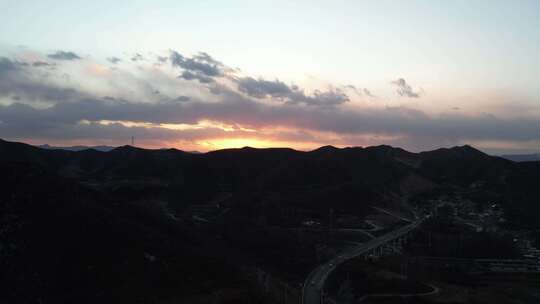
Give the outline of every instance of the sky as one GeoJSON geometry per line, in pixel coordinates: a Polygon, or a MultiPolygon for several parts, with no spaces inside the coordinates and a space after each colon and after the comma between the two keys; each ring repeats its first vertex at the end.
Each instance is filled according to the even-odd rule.
{"type": "Polygon", "coordinates": [[[540,1],[419,1],[141,1],[46,1],[8,0],[2,2],[0,34],[0,138],[37,144],[66,145],[125,145],[135,136],[137,146],[150,148],[173,147],[185,150],[205,151],[235,147],[291,147],[302,151],[325,145],[344,146],[367,146],[385,144],[418,151],[468,144],[492,154],[540,152],[540,1]]]}

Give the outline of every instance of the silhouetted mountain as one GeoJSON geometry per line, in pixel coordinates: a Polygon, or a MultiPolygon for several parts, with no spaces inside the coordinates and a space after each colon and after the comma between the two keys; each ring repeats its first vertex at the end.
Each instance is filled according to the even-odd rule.
{"type": "Polygon", "coordinates": [[[311,151],[313,153],[317,153],[321,154],[326,153],[333,153],[338,150],[340,149],[333,146],[329,145],[326,146],[323,146],[311,151]]]}
{"type": "Polygon", "coordinates": [[[39,148],[55,150],[79,151],[91,149],[104,152],[110,151],[114,149],[116,147],[108,146],[102,146],[104,145],[96,146],[71,146],[65,147],[51,146],[47,144],[43,144],[45,145],[40,145],[38,146],[39,148]]]}
{"type": "Polygon", "coordinates": [[[461,146],[463,147],[443,148],[432,151],[420,153],[422,161],[421,166],[421,170],[426,176],[435,181],[441,183],[443,182],[457,184],[463,186],[467,186],[476,181],[481,180],[489,183],[494,186],[502,182],[509,172],[513,170],[515,166],[510,161],[497,157],[490,156],[470,146],[461,146]]]}
{"type": "Polygon", "coordinates": [[[56,172],[63,176],[88,180],[152,179],[193,185],[198,184],[204,185],[207,195],[220,191],[280,191],[303,190],[318,191],[346,184],[352,184],[369,188],[371,193],[375,192],[388,198],[398,197],[409,190],[402,185],[404,181],[412,179],[419,181],[424,180],[427,187],[447,183],[467,187],[472,183],[480,180],[492,187],[497,187],[504,183],[506,177],[519,167],[515,164],[502,158],[490,156],[469,146],[446,148],[420,153],[412,153],[399,148],[384,146],[339,149],[331,146],[322,147],[309,152],[305,152],[284,148],[256,149],[247,147],[239,149],[228,149],[199,154],[195,154],[174,149],[149,150],[130,146],[118,147],[108,152],[102,152],[94,150],[73,151],[41,149],[25,144],[2,141],[0,147],[2,154],[2,161],[14,161],[35,163],[52,172],[56,172]]]}
{"type": "Polygon", "coordinates": [[[441,185],[451,185],[467,187],[476,182],[482,182],[488,189],[505,189],[507,178],[521,174],[520,166],[502,158],[490,156],[469,146],[446,148],[420,153],[412,153],[399,148],[384,146],[340,149],[328,146],[307,152],[284,148],[258,149],[248,148],[219,150],[207,153],[195,154],[173,149],[150,150],[128,146],[118,147],[108,152],[92,150],[72,151],[39,149],[30,145],[1,141],[2,161],[17,161],[34,163],[63,176],[91,181],[152,180],[170,185],[169,190],[181,199],[196,202],[203,202],[220,192],[226,191],[234,193],[261,192],[273,192],[282,197],[284,193],[305,192],[306,201],[291,203],[303,206],[307,204],[316,209],[328,209],[335,201],[318,199],[322,194],[345,186],[349,189],[355,189],[355,196],[351,196],[350,203],[339,202],[354,209],[366,204],[385,203],[399,204],[401,197],[441,185]],[[358,189],[364,189],[359,194],[358,189]]]}
{"type": "Polygon", "coordinates": [[[537,154],[513,154],[501,155],[501,157],[515,162],[537,161],[540,161],[540,154],[536,153],[537,154]]]}

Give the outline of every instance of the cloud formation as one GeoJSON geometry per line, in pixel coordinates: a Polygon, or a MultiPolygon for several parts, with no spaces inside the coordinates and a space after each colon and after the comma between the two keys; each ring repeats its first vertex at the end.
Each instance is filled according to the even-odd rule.
{"type": "Polygon", "coordinates": [[[287,85],[277,79],[274,81],[270,81],[262,79],[255,79],[251,77],[245,77],[237,80],[239,90],[244,93],[250,96],[258,98],[272,97],[277,98],[284,98],[293,93],[293,92],[296,87],[291,88],[287,85]]]}
{"type": "Polygon", "coordinates": [[[181,68],[193,74],[209,77],[218,77],[224,75],[224,67],[222,63],[216,60],[206,53],[202,52],[189,58],[190,57],[185,57],[176,51],[172,50],[169,58],[172,66],[181,68]]]}
{"type": "Polygon", "coordinates": [[[159,64],[162,64],[167,62],[168,61],[168,57],[166,56],[157,56],[156,58],[159,64]]]}
{"type": "Polygon", "coordinates": [[[350,100],[348,96],[341,90],[332,88],[327,91],[321,91],[317,90],[311,95],[306,95],[304,91],[295,85],[289,86],[277,79],[273,81],[266,80],[261,78],[257,79],[249,77],[235,79],[238,85],[239,91],[255,98],[271,98],[275,100],[282,101],[293,104],[301,104],[323,106],[337,106],[350,100]]]}
{"type": "Polygon", "coordinates": [[[366,88],[357,87],[353,85],[346,85],[345,88],[348,89],[352,90],[356,95],[360,96],[364,96],[372,98],[376,98],[376,96],[372,94],[370,90],[366,88]]]}
{"type": "MultiPolygon", "coordinates": [[[[387,106],[376,104],[364,107],[354,103],[344,90],[354,89],[348,86],[340,86],[308,92],[296,85],[274,80],[236,75],[224,64],[203,52],[190,57],[171,51],[168,58],[172,64],[156,66],[154,61],[137,63],[137,69],[123,70],[130,62],[119,66],[113,73],[91,78],[91,85],[87,74],[72,74],[69,82],[61,76],[68,72],[59,64],[55,70],[43,70],[42,59],[24,63],[15,58],[0,57],[0,137],[8,139],[39,140],[43,143],[50,140],[67,141],[84,140],[96,142],[104,140],[112,141],[133,136],[153,145],[177,143],[196,145],[222,138],[255,138],[298,145],[308,143],[313,146],[329,144],[344,145],[392,144],[415,150],[474,142],[505,142],[514,144],[540,142],[540,118],[529,116],[502,119],[493,115],[466,113],[462,111],[453,111],[436,114],[428,114],[420,110],[401,106],[387,106]]],[[[417,94],[401,77],[393,83],[406,96],[417,94]]],[[[353,87],[360,96],[374,97],[368,89],[353,87]]]]}
{"type": "Polygon", "coordinates": [[[63,87],[47,82],[47,80],[41,77],[37,78],[32,74],[32,71],[27,63],[23,63],[4,57],[0,57],[0,97],[17,97],[14,99],[24,99],[29,102],[34,101],[41,101],[45,100],[57,102],[67,101],[79,96],[73,88],[69,88],[63,87]]]}
{"type": "Polygon", "coordinates": [[[122,61],[120,58],[112,56],[113,57],[109,57],[108,56],[107,61],[113,64],[117,64],[122,61]]]}
{"type": "Polygon", "coordinates": [[[37,67],[49,67],[54,65],[47,62],[43,61],[36,61],[32,63],[32,66],[37,67]]]}
{"type": "Polygon", "coordinates": [[[390,82],[397,87],[396,92],[399,96],[413,98],[419,98],[421,94],[417,90],[417,92],[414,91],[410,85],[406,82],[404,78],[398,78],[397,80],[390,82]]]}
{"type": "Polygon", "coordinates": [[[136,53],[131,57],[131,61],[137,62],[138,61],[142,61],[146,59],[139,53],[136,53]]]}
{"type": "Polygon", "coordinates": [[[210,83],[214,82],[214,79],[211,77],[205,76],[204,74],[198,73],[194,73],[188,70],[184,71],[177,77],[182,78],[186,80],[197,80],[201,83],[210,83]]]}
{"type": "Polygon", "coordinates": [[[366,88],[363,88],[363,92],[366,96],[374,98],[376,98],[376,96],[371,93],[371,91],[366,88]]]}
{"type": "Polygon", "coordinates": [[[11,71],[13,71],[17,69],[17,66],[15,62],[6,57],[0,57],[0,76],[5,74],[11,71]]]}
{"type": "MultiPolygon", "coordinates": [[[[228,92],[225,99],[217,103],[211,103],[182,99],[182,102],[165,102],[153,104],[129,102],[114,100],[85,99],[67,103],[59,103],[50,108],[42,110],[17,102],[7,106],[0,106],[1,136],[6,138],[37,136],[43,138],[77,138],[78,132],[82,129],[99,139],[125,136],[130,127],[121,122],[126,122],[152,129],[153,137],[170,140],[185,139],[185,130],[191,130],[196,128],[173,131],[163,127],[163,124],[189,125],[194,126],[203,120],[217,121],[229,125],[239,125],[249,129],[260,130],[271,129],[278,126],[292,130],[338,134],[337,142],[341,144],[357,145],[363,142],[353,140],[357,137],[366,135],[388,137],[384,142],[419,149],[410,143],[422,144],[422,147],[431,148],[451,144],[457,144],[464,140],[482,140],[523,141],[537,140],[540,121],[533,118],[514,120],[506,120],[487,115],[478,116],[450,115],[431,117],[420,111],[403,108],[387,108],[364,111],[347,111],[336,109],[329,111],[322,111],[317,108],[287,107],[264,105],[240,97],[232,92],[228,92]],[[104,120],[112,123],[103,124],[104,120]],[[105,127],[112,124],[116,127],[105,127]]],[[[208,138],[216,138],[223,135],[222,130],[212,129],[204,133],[208,138]]],[[[234,131],[224,135],[233,137],[247,134],[243,132],[234,131]]],[[[142,137],[137,128],[130,131],[138,137],[142,137]]],[[[320,144],[324,144],[324,137],[319,139],[320,144]]]]}
{"type": "Polygon", "coordinates": [[[175,98],[175,101],[184,102],[188,101],[191,99],[187,96],[177,96],[179,97],[175,98]]]}
{"type": "Polygon", "coordinates": [[[83,59],[75,53],[70,51],[56,51],[58,52],[47,55],[48,58],[56,60],[61,60],[70,61],[83,59]]]}

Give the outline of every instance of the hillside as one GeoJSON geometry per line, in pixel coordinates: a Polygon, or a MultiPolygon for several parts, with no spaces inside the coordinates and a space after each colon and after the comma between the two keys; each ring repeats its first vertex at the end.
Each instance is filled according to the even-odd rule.
{"type": "Polygon", "coordinates": [[[24,144],[0,140],[0,181],[4,189],[0,196],[0,259],[5,270],[1,279],[7,301],[27,293],[32,299],[39,295],[51,302],[79,299],[67,291],[74,289],[92,297],[92,302],[108,302],[112,297],[100,298],[100,291],[120,298],[151,299],[154,292],[172,296],[180,289],[184,294],[211,292],[230,286],[244,286],[236,279],[229,282],[225,273],[235,273],[229,267],[236,262],[230,256],[256,261],[280,272],[293,272],[301,276],[316,261],[311,241],[291,234],[287,229],[297,226],[304,218],[316,219],[325,225],[329,213],[360,216],[367,215],[373,205],[403,211],[418,198],[457,193],[488,204],[496,202],[504,208],[511,228],[540,232],[540,191],[536,183],[540,178],[540,162],[513,162],[485,154],[469,146],[415,153],[388,146],[340,149],[329,146],[306,152],[289,149],[229,149],[197,154],[171,149],[151,150],[125,146],[105,152],[90,149],[79,151],[44,149],[24,144]],[[197,270],[204,268],[212,264],[210,281],[197,270]]]}
{"type": "Polygon", "coordinates": [[[288,193],[305,193],[305,201],[296,203],[324,209],[331,207],[330,202],[335,205],[354,209],[363,204],[398,204],[405,197],[442,186],[468,188],[475,184],[481,184],[483,189],[496,190],[502,195],[510,195],[530,184],[527,180],[534,180],[538,174],[534,169],[536,163],[516,163],[497,157],[490,156],[468,146],[441,149],[419,153],[412,153],[399,148],[384,146],[361,148],[343,148],[325,147],[307,152],[285,149],[259,149],[249,148],[220,150],[206,153],[195,154],[173,149],[150,150],[127,146],[119,147],[107,152],[93,150],[73,151],[41,149],[27,144],[0,141],[1,161],[31,163],[63,177],[92,184],[112,183],[127,180],[153,183],[165,187],[168,195],[176,195],[181,201],[176,204],[202,203],[223,192],[231,193],[240,196],[250,193],[271,193],[282,197],[288,193]],[[318,199],[330,195],[338,195],[334,192],[340,192],[345,199],[339,201],[318,199]]]}

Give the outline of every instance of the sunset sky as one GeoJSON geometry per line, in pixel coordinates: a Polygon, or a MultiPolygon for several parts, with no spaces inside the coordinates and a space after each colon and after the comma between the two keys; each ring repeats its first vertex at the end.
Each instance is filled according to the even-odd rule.
{"type": "Polygon", "coordinates": [[[150,148],[174,147],[179,149],[205,151],[231,147],[291,147],[307,151],[323,145],[348,146],[392,145],[415,151],[469,144],[492,154],[540,152],[540,1],[178,1],[8,1],[3,2],[0,14],[0,138],[37,144],[64,145],[125,145],[133,135],[138,146],[150,148]]]}

